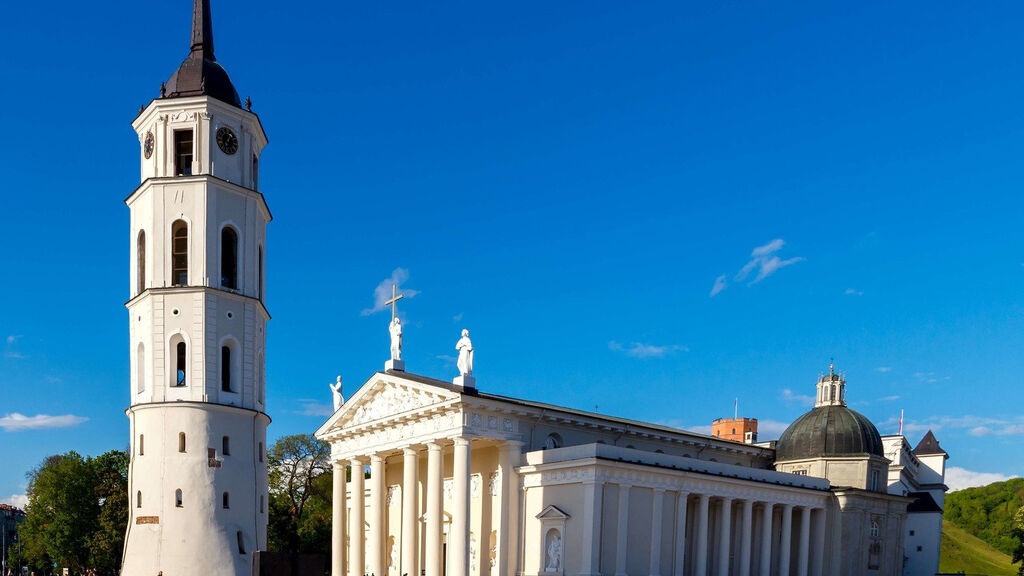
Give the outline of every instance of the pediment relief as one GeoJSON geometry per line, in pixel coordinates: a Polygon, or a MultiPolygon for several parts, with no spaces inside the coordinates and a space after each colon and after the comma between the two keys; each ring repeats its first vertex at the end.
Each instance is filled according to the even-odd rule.
{"type": "Polygon", "coordinates": [[[458,396],[451,394],[446,394],[426,390],[417,386],[406,385],[390,382],[379,381],[371,390],[360,398],[356,398],[352,406],[348,407],[348,414],[340,420],[343,427],[357,426],[371,422],[389,418],[404,413],[447,401],[458,396]]]}
{"type": "Polygon", "coordinates": [[[569,515],[554,505],[548,505],[535,517],[540,520],[565,520],[571,517],[569,515]]]}

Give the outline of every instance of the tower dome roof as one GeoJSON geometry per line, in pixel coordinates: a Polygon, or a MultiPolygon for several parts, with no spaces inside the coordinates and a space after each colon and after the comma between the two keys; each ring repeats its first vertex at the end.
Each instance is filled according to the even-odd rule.
{"type": "Polygon", "coordinates": [[[834,370],[834,366],[830,365],[828,374],[821,376],[817,384],[817,394],[814,408],[793,422],[782,434],[776,445],[776,461],[796,460],[834,456],[883,455],[883,446],[879,432],[869,419],[846,406],[846,383],[844,378],[834,370]]]}
{"type": "Polygon", "coordinates": [[[776,461],[796,460],[832,456],[874,455],[883,457],[883,447],[880,434],[870,420],[861,414],[843,405],[826,405],[816,407],[799,418],[788,427],[777,442],[776,453],[776,461]]]}
{"type": "Polygon", "coordinates": [[[215,60],[210,0],[194,0],[191,49],[188,56],[171,76],[161,91],[161,97],[170,98],[206,95],[240,108],[241,101],[225,69],[215,60]]]}

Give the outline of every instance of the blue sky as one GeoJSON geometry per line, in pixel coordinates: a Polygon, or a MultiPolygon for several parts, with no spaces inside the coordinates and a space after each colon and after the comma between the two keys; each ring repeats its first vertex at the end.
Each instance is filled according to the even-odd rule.
{"type": "MultiPolygon", "coordinates": [[[[965,482],[1024,474],[1024,355],[1023,115],[1024,73],[1020,35],[1024,7],[1017,3],[956,4],[614,3],[310,3],[213,0],[217,54],[243,97],[250,96],[271,140],[261,162],[261,185],[275,217],[268,239],[268,402],[272,436],[313,431],[324,419],[334,375],[344,375],[346,395],[383,365],[388,353],[386,312],[372,313],[375,287],[396,275],[415,296],[402,302],[407,370],[446,379],[454,376],[453,347],[463,326],[473,332],[480,389],[700,430],[739,401],[741,414],[761,419],[766,439],[805,411],[817,377],[832,357],[848,377],[849,401],[889,434],[903,408],[912,443],[932,427],[965,482]]],[[[128,123],[188,53],[190,2],[58,2],[14,3],[0,24],[5,89],[0,92],[0,220],[6,241],[0,267],[0,499],[25,492],[25,473],[48,454],[72,449],[91,454],[127,446],[129,237],[125,198],[139,183],[138,142],[128,123]]]]}

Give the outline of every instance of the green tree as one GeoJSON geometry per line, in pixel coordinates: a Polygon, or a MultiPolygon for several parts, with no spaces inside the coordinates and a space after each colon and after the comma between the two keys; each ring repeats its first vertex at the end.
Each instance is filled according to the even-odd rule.
{"type": "Polygon", "coordinates": [[[111,451],[94,458],[85,458],[75,452],[47,457],[38,467],[28,473],[29,482],[27,516],[19,528],[20,545],[17,549],[21,560],[38,574],[51,573],[55,563],[58,568],[68,567],[74,573],[93,568],[98,574],[113,576],[119,572],[125,528],[128,520],[127,469],[129,456],[126,451],[111,451]]]}
{"type": "Polygon", "coordinates": [[[270,502],[268,524],[268,547],[270,551],[290,553],[330,553],[331,511],[331,468],[329,462],[330,448],[310,434],[301,434],[279,438],[268,452],[270,502]]]}
{"type": "Polygon", "coordinates": [[[1017,545],[1013,553],[1012,558],[1014,563],[1021,563],[1018,572],[1018,576],[1024,576],[1024,506],[1021,506],[1017,511],[1014,518],[1013,535],[1017,540],[1017,545]]]}

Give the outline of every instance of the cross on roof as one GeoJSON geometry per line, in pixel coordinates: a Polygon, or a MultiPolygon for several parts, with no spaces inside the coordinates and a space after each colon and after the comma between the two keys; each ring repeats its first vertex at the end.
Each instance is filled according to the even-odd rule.
{"type": "Polygon", "coordinates": [[[392,309],[392,322],[396,317],[396,305],[398,300],[404,298],[404,294],[397,294],[397,284],[393,284],[392,289],[392,298],[386,301],[385,304],[386,306],[390,305],[392,309]]]}

